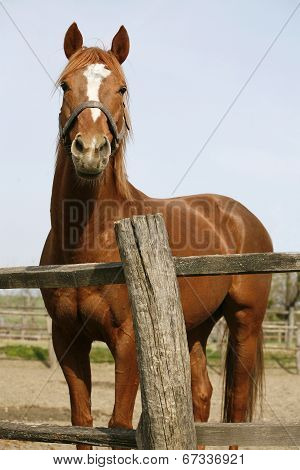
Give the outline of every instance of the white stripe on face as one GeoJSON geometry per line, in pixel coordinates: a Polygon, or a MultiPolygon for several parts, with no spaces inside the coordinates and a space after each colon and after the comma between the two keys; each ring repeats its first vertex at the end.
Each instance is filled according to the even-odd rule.
{"type": "MultiPolygon", "coordinates": [[[[101,84],[104,79],[110,75],[111,71],[106,68],[104,64],[95,63],[97,64],[90,64],[85,70],[83,74],[87,80],[87,96],[89,101],[99,101],[99,91],[101,84]]],[[[90,109],[94,123],[100,115],[102,110],[94,108],[90,109]]]]}

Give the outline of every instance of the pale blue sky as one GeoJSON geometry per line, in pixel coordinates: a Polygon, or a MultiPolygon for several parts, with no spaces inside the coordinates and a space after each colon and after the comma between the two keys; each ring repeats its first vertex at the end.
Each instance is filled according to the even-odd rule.
{"type": "MultiPolygon", "coordinates": [[[[152,196],[169,197],[189,165],[297,3],[293,0],[195,0],[179,1],[97,0],[73,1],[4,0],[3,4],[55,81],[66,62],[62,48],[65,31],[75,19],[82,32],[87,46],[104,43],[107,47],[121,24],[126,25],[131,41],[131,51],[124,68],[129,84],[132,122],[135,140],[128,146],[127,158],[129,179],[139,188],[152,196]]],[[[300,219],[298,206],[300,167],[300,8],[190,172],[176,191],[176,195],[210,192],[228,195],[242,202],[261,219],[269,231],[277,251],[300,251],[300,219]]],[[[0,211],[1,217],[0,246],[0,266],[37,264],[49,226],[49,210],[60,99],[58,93],[52,96],[53,86],[45,72],[0,6],[1,54],[1,131],[0,211]]]]}

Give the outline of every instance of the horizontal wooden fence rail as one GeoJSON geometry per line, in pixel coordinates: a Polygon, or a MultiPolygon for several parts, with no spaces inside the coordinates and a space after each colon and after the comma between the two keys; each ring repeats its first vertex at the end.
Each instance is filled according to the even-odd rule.
{"type": "Polygon", "coordinates": [[[43,424],[37,425],[29,425],[21,423],[0,422],[0,439],[36,442],[68,444],[85,444],[106,447],[110,447],[137,448],[134,430],[107,428],[97,428],[70,426],[60,426],[43,424]]]}
{"type": "MultiPolygon", "coordinates": [[[[93,285],[124,284],[125,280],[122,262],[112,263],[95,263],[48,266],[37,266],[4,268],[0,268],[0,289],[31,288],[74,287],[93,285]]],[[[215,275],[238,274],[251,274],[300,271],[300,253],[254,253],[252,254],[212,255],[183,257],[174,257],[176,275],[185,277],[215,275]]]]}
{"type": "Polygon", "coordinates": [[[6,316],[11,317],[11,316],[15,316],[19,317],[24,316],[32,318],[44,318],[48,316],[48,314],[45,308],[42,309],[44,310],[40,313],[32,312],[26,308],[22,309],[23,308],[12,310],[14,309],[8,310],[10,309],[2,309],[0,305],[0,317],[6,316]]]}
{"type": "Polygon", "coordinates": [[[27,329],[27,330],[41,332],[45,332],[47,328],[43,328],[38,326],[28,326],[28,327],[20,325],[3,325],[5,326],[0,326],[0,330],[20,331],[23,330],[23,331],[27,329]]]}
{"type": "Polygon", "coordinates": [[[2,305],[1,303],[0,307],[1,311],[6,310],[10,311],[23,312],[34,312],[38,311],[45,312],[45,308],[44,306],[26,305],[10,305],[6,304],[2,305]]]}
{"type": "Polygon", "coordinates": [[[289,424],[271,423],[195,423],[197,439],[198,444],[213,446],[220,446],[237,445],[245,447],[298,447],[300,443],[300,423],[289,424]]]}
{"type": "Polygon", "coordinates": [[[36,266],[9,268],[0,268],[0,289],[31,288],[71,287],[78,287],[92,285],[123,284],[125,281],[123,271],[122,263],[89,263],[83,264],[36,266]]]}
{"type": "MultiPolygon", "coordinates": [[[[49,340],[49,335],[46,333],[37,334],[31,333],[31,334],[26,332],[24,335],[19,334],[11,332],[6,334],[6,333],[2,331],[2,333],[0,330],[0,339],[5,340],[13,340],[20,341],[18,340],[31,341],[44,341],[49,340]]],[[[50,336],[51,342],[52,340],[50,336]]]]}
{"type": "MultiPolygon", "coordinates": [[[[108,447],[137,448],[136,437],[136,431],[134,430],[103,428],[88,428],[72,426],[62,426],[42,424],[40,425],[31,425],[20,423],[0,422],[0,439],[50,443],[69,444],[88,444],[103,447],[108,447]]],[[[300,447],[300,423],[289,424],[255,423],[195,423],[197,439],[197,443],[212,446],[226,446],[234,444],[246,447],[300,447]]]]}

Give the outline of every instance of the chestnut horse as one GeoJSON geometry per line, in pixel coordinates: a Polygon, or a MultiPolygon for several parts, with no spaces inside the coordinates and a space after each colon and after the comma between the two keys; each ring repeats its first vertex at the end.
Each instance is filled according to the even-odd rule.
{"type": "MultiPolygon", "coordinates": [[[[60,133],[51,202],[51,229],[45,244],[41,260],[41,265],[120,261],[114,233],[114,222],[134,214],[162,213],[166,223],[171,248],[174,256],[262,252],[272,252],[272,243],[266,230],[258,219],[241,204],[227,197],[211,194],[189,196],[162,200],[148,197],[129,183],[125,170],[124,153],[129,124],[127,108],[127,86],[121,67],[129,52],[129,37],[123,25],[113,39],[111,49],[107,51],[95,47],[85,48],[78,26],[74,22],[65,34],[64,47],[68,62],[58,81],[64,93],[60,117],[60,133]]],[[[230,275],[178,279],[186,325],[190,354],[193,406],[195,421],[208,421],[212,389],[206,366],[206,342],[215,323],[224,315],[229,329],[224,400],[224,421],[241,422],[251,419],[256,393],[259,387],[262,370],[261,327],[266,308],[271,279],[270,275],[230,275]]],[[[53,345],[69,388],[72,423],[79,426],[92,426],[91,399],[91,375],[89,355],[92,342],[98,340],[107,344],[115,360],[115,403],[109,427],[131,428],[134,405],[139,383],[132,318],[126,285],[88,287],[43,289],[42,293],[46,307],[53,321],[53,345]]],[[[82,445],[79,449],[90,448],[82,445]]]]}

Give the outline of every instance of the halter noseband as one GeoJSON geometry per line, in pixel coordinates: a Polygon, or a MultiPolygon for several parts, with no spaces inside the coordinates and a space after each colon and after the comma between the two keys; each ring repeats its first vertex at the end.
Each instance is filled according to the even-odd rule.
{"type": "MultiPolygon", "coordinates": [[[[111,132],[113,136],[113,139],[111,144],[112,154],[116,151],[126,132],[126,128],[129,130],[128,124],[126,120],[126,116],[124,113],[123,120],[123,125],[120,133],[119,133],[115,122],[110,112],[107,107],[103,105],[100,101],[86,101],[78,105],[73,111],[64,126],[63,128],[61,124],[61,119],[59,119],[59,129],[60,137],[65,143],[68,132],[73,125],[77,117],[84,109],[89,108],[96,108],[101,110],[105,115],[111,132]]],[[[126,105],[123,103],[124,109],[126,105]]]]}

